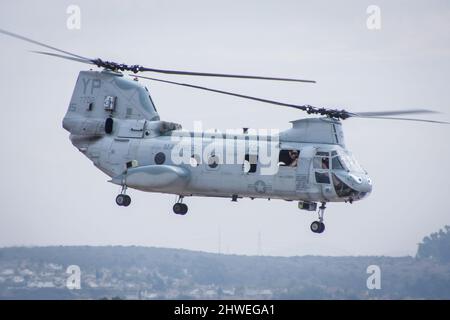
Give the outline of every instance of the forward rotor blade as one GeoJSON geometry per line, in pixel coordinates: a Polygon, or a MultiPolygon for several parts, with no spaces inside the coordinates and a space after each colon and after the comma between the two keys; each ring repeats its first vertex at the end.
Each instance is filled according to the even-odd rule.
{"type": "Polygon", "coordinates": [[[37,41],[20,35],[10,32],[6,30],[0,29],[0,33],[25,41],[56,51],[62,53],[75,57],[86,60],[93,60],[70,52],[62,50],[58,48],[37,41]]]}
{"type": "Polygon", "coordinates": [[[160,73],[167,74],[179,75],[198,76],[215,77],[230,78],[253,79],[263,80],[284,81],[295,82],[312,83],[316,83],[316,81],[312,80],[285,78],[272,77],[258,76],[244,75],[226,74],[212,73],[196,72],[186,71],[168,70],[158,69],[142,67],[139,71],[144,71],[160,73]]]}
{"type": "Polygon", "coordinates": [[[213,92],[233,96],[252,100],[261,102],[294,108],[306,111],[307,106],[302,106],[298,105],[285,103],[266,99],[259,98],[251,96],[234,93],[215,89],[200,86],[184,83],[175,82],[166,80],[143,76],[129,75],[136,77],[150,80],[160,82],[181,86],[193,88],[213,92]]]}
{"type": "Polygon", "coordinates": [[[95,64],[91,61],[83,58],[79,58],[62,55],[58,54],[41,51],[31,51],[31,52],[43,55],[46,55],[60,58],[70,60],[88,64],[95,64]]]}
{"type": "Polygon", "coordinates": [[[450,122],[439,121],[423,119],[405,118],[388,117],[376,116],[362,116],[356,115],[358,116],[353,116],[351,117],[370,119],[378,119],[397,120],[407,121],[426,122],[433,123],[446,124],[450,124],[450,122]]]}
{"type": "MultiPolygon", "coordinates": [[[[380,116],[374,116],[379,112],[354,113],[343,110],[320,108],[308,105],[302,105],[290,104],[272,100],[259,98],[251,96],[234,93],[226,91],[209,88],[201,86],[184,83],[175,82],[166,80],[143,76],[129,75],[139,78],[165,83],[186,87],[198,89],[223,94],[243,98],[266,103],[282,106],[290,107],[305,111],[309,114],[316,114],[329,116],[330,118],[346,119],[351,117],[356,118],[379,119],[412,121],[446,124],[450,124],[447,122],[431,120],[407,118],[386,117],[380,116]]],[[[434,111],[423,109],[409,109],[411,110],[395,111],[389,111],[389,114],[403,114],[426,113],[437,113],[434,111]]],[[[386,112],[382,112],[384,115],[386,112]]]]}
{"type": "Polygon", "coordinates": [[[388,116],[399,115],[414,114],[435,113],[439,113],[437,112],[432,110],[424,109],[409,109],[409,110],[389,111],[368,112],[360,112],[352,113],[361,116],[365,116],[369,117],[380,116],[388,116]]]}

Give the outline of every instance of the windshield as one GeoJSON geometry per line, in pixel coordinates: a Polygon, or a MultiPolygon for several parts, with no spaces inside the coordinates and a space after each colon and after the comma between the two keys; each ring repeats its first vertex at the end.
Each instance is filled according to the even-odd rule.
{"type": "Polygon", "coordinates": [[[341,157],[335,156],[332,159],[332,169],[335,170],[345,170],[345,169],[340,158],[341,157]]]}
{"type": "Polygon", "coordinates": [[[336,169],[340,169],[338,165],[345,166],[349,171],[356,172],[365,172],[364,170],[359,164],[353,155],[348,151],[341,151],[337,154],[339,155],[333,159],[333,169],[335,169],[335,161],[336,163],[336,169]]]}

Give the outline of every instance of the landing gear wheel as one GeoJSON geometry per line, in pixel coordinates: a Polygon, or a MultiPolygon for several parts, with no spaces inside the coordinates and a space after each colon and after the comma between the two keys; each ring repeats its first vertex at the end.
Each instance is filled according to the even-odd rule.
{"type": "Polygon", "coordinates": [[[173,207],[173,211],[175,214],[184,215],[186,214],[188,210],[188,206],[186,204],[177,202],[178,203],[175,203],[173,207]]]}
{"type": "Polygon", "coordinates": [[[312,232],[316,233],[320,233],[321,227],[321,225],[322,223],[318,221],[314,221],[313,223],[312,221],[310,228],[312,232]]]}
{"type": "Polygon", "coordinates": [[[126,207],[130,205],[131,201],[131,197],[127,195],[123,194],[119,194],[116,198],[116,204],[120,206],[124,206],[126,207]]]}
{"type": "Polygon", "coordinates": [[[131,204],[131,197],[128,195],[124,195],[125,200],[123,206],[127,207],[128,206],[131,204]]]}
{"type": "Polygon", "coordinates": [[[125,202],[125,198],[124,195],[120,194],[116,197],[116,204],[119,206],[123,206],[125,202]]]}
{"type": "Polygon", "coordinates": [[[323,233],[325,229],[325,225],[323,222],[324,218],[324,214],[326,207],[326,203],[324,202],[323,201],[321,205],[319,208],[318,215],[319,221],[315,221],[311,224],[310,228],[312,232],[317,233],[323,233]]]}
{"type": "Polygon", "coordinates": [[[325,224],[322,222],[320,222],[320,228],[318,232],[319,233],[323,233],[325,230],[325,224]]]}
{"type": "Polygon", "coordinates": [[[185,196],[179,195],[173,207],[173,211],[175,214],[184,215],[188,212],[188,206],[182,202],[184,197],[185,196]]]}

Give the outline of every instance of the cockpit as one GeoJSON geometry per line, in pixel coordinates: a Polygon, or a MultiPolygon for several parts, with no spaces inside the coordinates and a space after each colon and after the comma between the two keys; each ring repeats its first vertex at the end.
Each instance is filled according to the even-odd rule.
{"type": "Polygon", "coordinates": [[[372,189],[372,183],[366,172],[359,164],[353,155],[348,151],[344,149],[336,149],[338,150],[324,151],[317,151],[313,160],[313,166],[316,183],[323,184],[332,184],[337,196],[346,200],[352,201],[361,199],[369,194],[372,189]]]}

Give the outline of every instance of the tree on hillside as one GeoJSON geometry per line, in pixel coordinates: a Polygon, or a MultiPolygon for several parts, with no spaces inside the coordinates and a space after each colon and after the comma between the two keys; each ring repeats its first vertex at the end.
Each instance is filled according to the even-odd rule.
{"type": "Polygon", "coordinates": [[[423,238],[422,242],[418,244],[418,249],[416,257],[420,259],[429,258],[437,260],[443,262],[450,262],[450,226],[446,225],[443,229],[439,230],[439,232],[435,232],[423,238]]]}

